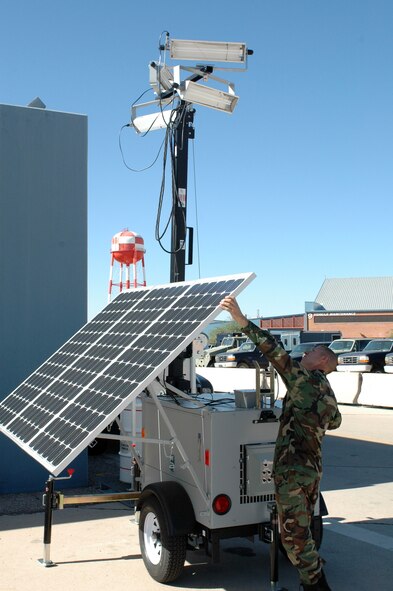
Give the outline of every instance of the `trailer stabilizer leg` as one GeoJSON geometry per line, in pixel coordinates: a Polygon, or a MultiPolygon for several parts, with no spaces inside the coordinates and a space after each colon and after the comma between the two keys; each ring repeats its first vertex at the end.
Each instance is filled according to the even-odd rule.
{"type": "Polygon", "coordinates": [[[271,531],[270,550],[270,569],[271,591],[289,591],[285,588],[278,586],[278,556],[279,546],[278,548],[279,540],[278,517],[277,507],[276,503],[268,503],[268,508],[270,512],[270,527],[271,531]]]}
{"type": "Polygon", "coordinates": [[[50,550],[53,515],[53,510],[59,507],[57,494],[54,490],[54,485],[56,480],[66,480],[71,479],[75,470],[71,468],[67,468],[68,476],[55,478],[51,474],[45,484],[45,492],[43,496],[43,504],[45,512],[44,531],[44,548],[43,552],[44,556],[42,559],[38,559],[38,562],[45,567],[55,566],[55,564],[50,558],[50,550]]]}
{"type": "Polygon", "coordinates": [[[50,558],[50,550],[52,526],[53,508],[55,500],[54,485],[54,480],[51,476],[45,483],[45,493],[43,498],[43,502],[45,511],[44,534],[44,541],[43,558],[38,560],[39,563],[46,567],[54,566],[54,564],[50,558]]]}

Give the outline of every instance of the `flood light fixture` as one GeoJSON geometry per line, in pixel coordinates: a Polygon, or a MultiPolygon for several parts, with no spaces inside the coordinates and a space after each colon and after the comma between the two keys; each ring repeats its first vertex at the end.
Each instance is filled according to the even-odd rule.
{"type": "Polygon", "coordinates": [[[130,126],[133,127],[138,134],[142,134],[147,132],[165,128],[175,119],[176,110],[168,107],[172,105],[173,107],[173,97],[169,99],[160,99],[138,104],[133,104],[131,108],[131,119],[130,126]],[[151,112],[141,116],[140,113],[147,110],[152,111],[153,108],[155,112],[151,112]]]}
{"type": "Polygon", "coordinates": [[[173,115],[173,110],[165,110],[167,111],[162,111],[136,117],[132,120],[132,125],[138,134],[165,128],[170,125],[173,115]]]}
{"type": "Polygon", "coordinates": [[[229,42],[215,42],[205,41],[187,40],[171,39],[169,43],[169,47],[171,59],[180,60],[205,61],[210,62],[228,62],[245,64],[247,60],[248,51],[245,43],[229,42]]]}
{"type": "Polygon", "coordinates": [[[179,91],[180,98],[186,101],[229,113],[232,113],[238,101],[239,97],[232,93],[205,86],[189,80],[186,80],[183,89],[179,91]]]}

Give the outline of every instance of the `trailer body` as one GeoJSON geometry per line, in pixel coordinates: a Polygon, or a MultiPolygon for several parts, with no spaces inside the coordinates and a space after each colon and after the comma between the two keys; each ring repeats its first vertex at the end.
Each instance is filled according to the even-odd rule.
{"type": "MultiPolygon", "coordinates": [[[[234,394],[215,394],[210,398],[205,398],[206,406],[199,407],[193,402],[181,399],[176,402],[168,397],[161,401],[192,466],[196,475],[197,482],[181,456],[175,443],[163,445],[143,443],[142,489],[152,483],[167,481],[176,481],[185,489],[192,503],[197,524],[210,529],[235,527],[269,521],[268,503],[274,500],[274,486],[272,474],[274,447],[278,427],[277,416],[269,422],[258,422],[261,411],[255,408],[240,408],[236,406],[234,394]],[[229,497],[231,505],[230,510],[224,515],[218,515],[211,506],[217,496],[223,494],[229,497]]],[[[146,438],[170,440],[170,434],[157,406],[151,398],[143,397],[143,432],[146,438]]]]}

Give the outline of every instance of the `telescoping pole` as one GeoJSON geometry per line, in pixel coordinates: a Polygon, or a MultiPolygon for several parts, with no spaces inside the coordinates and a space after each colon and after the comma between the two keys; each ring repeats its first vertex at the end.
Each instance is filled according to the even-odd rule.
{"type": "Polygon", "coordinates": [[[170,282],[177,282],[185,280],[185,268],[186,260],[185,256],[186,238],[187,189],[188,175],[188,143],[189,139],[194,139],[194,131],[193,123],[195,110],[182,101],[180,107],[180,113],[179,120],[175,122],[176,126],[174,148],[173,192],[172,228],[171,247],[170,282]]]}

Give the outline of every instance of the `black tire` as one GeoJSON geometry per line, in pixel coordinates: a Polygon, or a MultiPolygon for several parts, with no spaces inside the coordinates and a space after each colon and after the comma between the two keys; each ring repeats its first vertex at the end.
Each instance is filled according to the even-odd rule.
{"type": "Polygon", "coordinates": [[[240,362],[237,364],[237,368],[249,368],[249,367],[248,363],[244,362],[240,362]]]}
{"type": "Polygon", "coordinates": [[[139,540],[142,556],[145,566],[152,578],[161,583],[167,583],[173,581],[179,577],[183,570],[186,555],[187,535],[169,535],[161,506],[157,499],[153,498],[149,498],[142,507],[139,524],[139,540]]]}
{"type": "Polygon", "coordinates": [[[323,535],[323,523],[322,516],[318,515],[319,516],[314,516],[311,523],[311,530],[312,536],[315,542],[318,551],[322,543],[323,535]]]}

